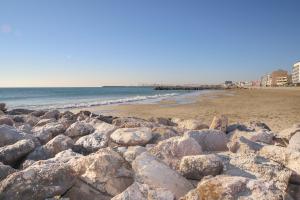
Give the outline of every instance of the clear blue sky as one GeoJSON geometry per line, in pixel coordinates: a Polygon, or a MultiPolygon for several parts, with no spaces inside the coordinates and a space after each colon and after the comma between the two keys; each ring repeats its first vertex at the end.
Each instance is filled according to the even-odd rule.
{"type": "Polygon", "coordinates": [[[180,84],[185,83],[218,83],[227,80],[248,80],[257,79],[263,74],[279,68],[290,70],[293,63],[300,59],[300,0],[139,0],[0,0],[0,87],[15,86],[79,86],[120,85],[148,83],[180,84]]]}

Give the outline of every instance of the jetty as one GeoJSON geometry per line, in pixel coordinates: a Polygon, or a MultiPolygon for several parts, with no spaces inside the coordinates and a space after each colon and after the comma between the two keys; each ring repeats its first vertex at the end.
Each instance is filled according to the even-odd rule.
{"type": "Polygon", "coordinates": [[[198,86],[157,86],[153,89],[158,90],[218,90],[225,89],[224,85],[200,85],[198,86]]]}

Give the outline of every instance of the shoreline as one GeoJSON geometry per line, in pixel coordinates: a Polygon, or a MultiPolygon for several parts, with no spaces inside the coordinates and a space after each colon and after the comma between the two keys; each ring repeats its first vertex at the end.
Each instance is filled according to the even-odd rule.
{"type": "Polygon", "coordinates": [[[209,123],[212,119],[214,115],[226,114],[230,119],[230,123],[238,123],[246,121],[264,121],[269,124],[272,129],[276,131],[279,131],[288,127],[296,123],[300,122],[300,103],[300,88],[252,88],[250,89],[234,89],[210,92],[206,94],[201,94],[193,98],[193,103],[179,104],[172,100],[166,100],[160,101],[154,104],[137,103],[117,105],[112,105],[88,107],[77,109],[70,109],[70,111],[75,112],[82,110],[87,110],[98,114],[120,116],[137,117],[147,119],[154,117],[180,118],[185,119],[193,118],[201,120],[205,123],[209,123]]]}

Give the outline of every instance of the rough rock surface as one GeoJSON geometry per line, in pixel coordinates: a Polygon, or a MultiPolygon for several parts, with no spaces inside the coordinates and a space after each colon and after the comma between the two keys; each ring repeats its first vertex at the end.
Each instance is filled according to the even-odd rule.
{"type": "Polygon", "coordinates": [[[53,163],[49,164],[44,164],[38,165],[38,164],[31,166],[26,169],[12,174],[5,179],[0,183],[0,199],[14,200],[17,199],[31,200],[34,199],[44,199],[55,196],[64,194],[73,184],[75,180],[75,174],[69,165],[61,163],[53,163]]]}
{"type": "Polygon", "coordinates": [[[57,120],[59,118],[60,114],[61,113],[57,110],[51,110],[47,112],[42,116],[40,117],[43,119],[49,119],[53,118],[57,120]]]}
{"type": "Polygon", "coordinates": [[[144,127],[140,127],[136,128],[122,128],[118,129],[111,134],[110,138],[115,142],[118,144],[127,146],[144,145],[148,143],[152,138],[152,133],[150,128],[144,127]]]}
{"type": "Polygon", "coordinates": [[[0,125],[4,125],[13,126],[14,125],[14,121],[9,117],[5,116],[0,116],[0,125]]]}
{"type": "Polygon", "coordinates": [[[53,157],[58,153],[65,150],[72,148],[74,144],[74,141],[70,138],[64,135],[59,135],[55,137],[46,144],[42,146],[37,148],[31,153],[27,156],[27,159],[32,160],[44,160],[53,157]]]}
{"type": "Polygon", "coordinates": [[[74,123],[67,129],[65,134],[70,137],[73,138],[74,138],[90,134],[95,130],[93,126],[87,123],[78,121],[74,123]]]}
{"type": "Polygon", "coordinates": [[[289,141],[289,143],[287,147],[288,148],[292,150],[294,150],[300,152],[300,132],[298,132],[294,134],[289,141]]]}
{"type": "Polygon", "coordinates": [[[133,183],[133,175],[130,167],[126,161],[117,153],[110,148],[104,148],[106,149],[101,149],[95,153],[80,158],[75,160],[72,160],[68,162],[76,172],[82,181],[92,186],[96,189],[105,194],[109,195],[114,196],[124,191],[127,187],[133,183]]]}
{"type": "Polygon", "coordinates": [[[236,153],[238,152],[243,153],[251,152],[254,153],[260,150],[260,149],[264,146],[260,144],[252,141],[242,136],[236,135],[235,136],[231,138],[230,143],[229,141],[227,145],[229,150],[230,151],[236,153]]]}
{"type": "Polygon", "coordinates": [[[178,169],[180,160],[182,157],[190,155],[195,155],[202,154],[202,149],[200,145],[193,139],[194,138],[177,136],[178,137],[173,137],[163,141],[159,142],[156,146],[152,148],[149,152],[164,162],[172,168],[174,169],[178,169]]]}
{"type": "Polygon", "coordinates": [[[286,139],[288,142],[292,136],[298,132],[300,132],[300,124],[294,124],[293,126],[282,131],[278,133],[278,137],[286,139]]]}
{"type": "Polygon", "coordinates": [[[21,140],[13,144],[5,146],[6,147],[0,147],[0,162],[5,163],[3,164],[13,165],[22,158],[24,157],[32,151],[33,151],[35,147],[35,143],[32,140],[26,139],[22,140],[21,140]]]}
{"type": "Polygon", "coordinates": [[[147,121],[147,120],[137,118],[133,117],[119,117],[121,118],[114,119],[112,123],[114,125],[120,128],[131,128],[142,127],[146,127],[153,128],[155,125],[156,127],[155,123],[147,121]]]}
{"type": "Polygon", "coordinates": [[[129,146],[123,154],[123,158],[124,157],[126,161],[131,162],[139,155],[147,150],[145,147],[139,146],[129,146]]]}
{"type": "Polygon", "coordinates": [[[94,133],[81,137],[75,142],[76,147],[80,147],[82,152],[87,153],[91,153],[96,151],[100,149],[101,148],[107,147],[108,141],[109,139],[106,134],[99,132],[95,131],[94,133]]]}
{"type": "Polygon", "coordinates": [[[171,192],[165,189],[161,188],[157,188],[151,189],[148,185],[135,182],[124,191],[120,194],[111,199],[114,200],[174,200],[175,197],[174,196],[171,192]]]}
{"type": "Polygon", "coordinates": [[[159,143],[157,142],[162,141],[168,139],[172,137],[179,136],[179,134],[174,128],[168,127],[156,127],[152,129],[153,138],[152,139],[150,142],[151,143],[159,143]]]}
{"type": "Polygon", "coordinates": [[[221,131],[216,130],[212,130],[204,129],[206,130],[194,131],[189,131],[183,134],[186,136],[194,139],[199,143],[202,148],[203,151],[226,151],[228,150],[227,145],[228,140],[226,136],[226,134],[221,131]]]}
{"type": "Polygon", "coordinates": [[[213,129],[222,131],[222,132],[226,133],[227,128],[228,124],[228,117],[224,116],[226,115],[222,115],[220,116],[216,116],[214,117],[212,122],[209,128],[209,129],[213,129]]]}
{"type": "Polygon", "coordinates": [[[18,170],[16,170],[10,166],[8,165],[4,165],[1,161],[0,163],[0,181],[6,178],[8,175],[13,173],[17,171],[18,170]]]}
{"type": "Polygon", "coordinates": [[[200,180],[205,176],[206,176],[210,175],[215,176],[221,173],[223,169],[223,166],[222,161],[220,158],[213,154],[209,154],[207,155],[186,156],[181,159],[179,170],[181,174],[185,177],[189,179],[193,179],[200,180]]]}
{"type": "Polygon", "coordinates": [[[263,199],[282,200],[283,196],[282,192],[275,188],[262,181],[258,180],[254,180],[243,177],[233,176],[219,175],[219,176],[203,179],[198,185],[196,189],[181,199],[184,200],[222,200],[230,200],[259,199],[263,199]]]}
{"type": "Polygon", "coordinates": [[[160,161],[150,154],[146,152],[144,152],[136,158],[133,162],[132,166],[135,172],[136,182],[147,184],[149,187],[156,188],[164,188],[172,192],[175,196],[178,199],[183,196],[191,190],[193,189],[193,185],[187,180],[178,173],[167,166],[167,165],[160,161]]]}
{"type": "Polygon", "coordinates": [[[56,122],[52,122],[54,123],[49,123],[43,126],[39,127],[35,127],[32,131],[33,131],[33,135],[37,138],[38,138],[41,143],[44,144],[46,143],[56,136],[60,134],[64,134],[64,133],[66,130],[63,124],[56,122]]]}
{"type": "Polygon", "coordinates": [[[186,120],[181,120],[177,122],[179,128],[186,130],[198,130],[207,129],[210,127],[199,120],[191,119],[184,119],[186,120]]]}

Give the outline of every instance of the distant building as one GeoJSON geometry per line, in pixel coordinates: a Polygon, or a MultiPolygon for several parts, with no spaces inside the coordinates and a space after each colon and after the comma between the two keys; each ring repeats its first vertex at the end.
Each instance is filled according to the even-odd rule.
{"type": "Polygon", "coordinates": [[[272,83],[272,78],[270,74],[268,74],[264,75],[261,79],[261,86],[264,87],[270,87],[272,83]]]}
{"type": "Polygon", "coordinates": [[[298,62],[293,65],[292,74],[292,83],[295,84],[300,84],[300,62],[298,62]]]}
{"type": "Polygon", "coordinates": [[[234,85],[233,82],[234,81],[225,81],[224,85],[225,87],[229,87],[234,85]]]}
{"type": "Polygon", "coordinates": [[[271,75],[272,81],[271,80],[271,85],[274,87],[278,86],[282,86],[287,85],[288,81],[288,72],[284,70],[276,70],[278,71],[273,71],[271,75]]]}
{"type": "Polygon", "coordinates": [[[259,80],[254,80],[256,81],[252,81],[252,86],[255,87],[259,87],[261,85],[261,81],[259,80]]]}

